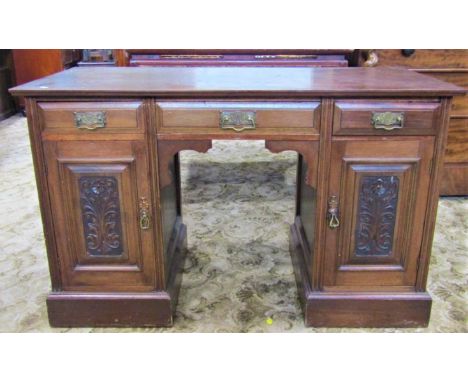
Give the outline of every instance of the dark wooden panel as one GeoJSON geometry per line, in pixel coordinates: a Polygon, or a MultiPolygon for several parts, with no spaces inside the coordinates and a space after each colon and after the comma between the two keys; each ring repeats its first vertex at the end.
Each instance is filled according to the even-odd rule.
{"type": "MultiPolygon", "coordinates": [[[[296,214],[300,217],[302,226],[304,230],[306,240],[310,251],[313,252],[316,242],[315,235],[316,227],[317,189],[315,183],[313,187],[306,182],[308,169],[311,163],[308,164],[302,161],[300,169],[299,180],[296,186],[299,187],[299,210],[296,214]]],[[[311,265],[313,253],[311,253],[306,259],[307,264],[310,268],[311,265]]]]}
{"type": "MultiPolygon", "coordinates": [[[[400,177],[392,175],[383,175],[365,175],[361,177],[358,187],[358,202],[356,219],[356,223],[354,231],[354,248],[350,260],[355,263],[366,262],[375,262],[378,260],[392,257],[394,250],[395,228],[397,213],[397,204],[399,197],[400,181],[400,177]]],[[[405,171],[408,166],[394,166],[393,170],[405,171]]],[[[390,170],[392,166],[388,166],[385,170],[390,170]]]]}
{"type": "Polygon", "coordinates": [[[168,253],[167,258],[172,260],[167,264],[169,265],[168,272],[166,272],[166,281],[165,288],[168,292],[171,298],[171,306],[174,313],[175,314],[178,301],[179,293],[182,281],[185,261],[187,254],[187,233],[186,226],[182,222],[182,218],[178,216],[174,225],[172,235],[167,249],[168,253]]]}
{"type": "Polygon", "coordinates": [[[172,253],[169,248],[174,231],[177,218],[180,216],[180,210],[178,189],[180,180],[179,173],[178,161],[175,160],[177,154],[168,162],[168,171],[172,176],[171,182],[166,186],[160,190],[161,215],[162,221],[163,242],[165,265],[165,275],[167,280],[171,266],[171,264],[173,259],[171,257],[172,253]]]}
{"type": "Polygon", "coordinates": [[[314,293],[309,295],[305,320],[307,325],[315,327],[355,327],[360,328],[383,327],[423,327],[428,326],[431,309],[432,301],[428,293],[414,293],[390,295],[366,294],[347,296],[340,294],[322,294],[314,293]]]}
{"type": "Polygon", "coordinates": [[[49,321],[52,327],[121,327],[171,326],[173,322],[170,297],[167,292],[153,292],[155,293],[128,294],[89,294],[67,293],[51,293],[47,298],[47,305],[49,321]]]}
{"type": "Polygon", "coordinates": [[[83,224],[83,232],[85,240],[86,254],[87,257],[120,257],[124,254],[123,247],[120,200],[118,181],[115,176],[106,176],[87,175],[78,177],[78,184],[80,200],[81,213],[81,217],[83,224]]]}

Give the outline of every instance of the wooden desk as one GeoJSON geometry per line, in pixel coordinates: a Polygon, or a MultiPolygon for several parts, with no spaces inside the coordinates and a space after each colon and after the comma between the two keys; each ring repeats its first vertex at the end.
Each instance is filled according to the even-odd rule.
{"type": "Polygon", "coordinates": [[[296,150],[298,154],[296,218],[291,227],[291,254],[307,326],[419,326],[428,324],[432,300],[425,289],[436,214],[439,180],[445,146],[451,97],[465,91],[458,87],[405,69],[371,68],[76,68],[14,88],[11,93],[25,97],[53,289],[47,300],[50,323],[54,326],[172,326],[186,248],[186,228],[182,221],[178,152],[188,149],[204,152],[210,149],[212,139],[263,139],[270,151],[296,150]]]}

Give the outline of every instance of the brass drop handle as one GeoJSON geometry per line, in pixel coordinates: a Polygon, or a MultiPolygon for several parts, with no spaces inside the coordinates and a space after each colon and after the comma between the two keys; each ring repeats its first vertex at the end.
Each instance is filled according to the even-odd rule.
{"type": "Polygon", "coordinates": [[[329,198],[328,205],[328,212],[327,216],[328,220],[328,224],[329,228],[334,229],[338,227],[339,227],[340,223],[338,216],[338,200],[336,196],[332,196],[329,198]]]}
{"type": "Polygon", "coordinates": [[[139,221],[140,227],[142,230],[146,230],[150,228],[150,224],[151,220],[149,209],[149,204],[146,198],[142,197],[140,198],[139,207],[139,221]]]}
{"type": "Polygon", "coordinates": [[[403,128],[404,122],[404,112],[374,112],[372,114],[371,123],[375,129],[382,129],[386,131],[390,131],[395,129],[399,129],[403,128]]]}
{"type": "Polygon", "coordinates": [[[106,125],[106,113],[102,111],[96,112],[73,112],[74,116],[75,124],[76,128],[80,129],[91,130],[96,130],[100,128],[104,128],[106,125]]]}
{"type": "Polygon", "coordinates": [[[220,128],[225,130],[230,129],[239,132],[246,130],[251,130],[256,128],[256,123],[255,121],[256,115],[254,111],[220,111],[220,128]]]}

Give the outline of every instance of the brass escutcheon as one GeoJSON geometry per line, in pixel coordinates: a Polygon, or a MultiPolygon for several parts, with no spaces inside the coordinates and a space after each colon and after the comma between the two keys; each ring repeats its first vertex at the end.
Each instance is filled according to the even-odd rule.
{"type": "Polygon", "coordinates": [[[371,122],[375,129],[382,129],[388,131],[394,130],[395,129],[399,129],[403,128],[404,122],[404,112],[373,112],[371,122]]]}
{"type": "Polygon", "coordinates": [[[237,132],[240,132],[244,130],[251,130],[256,128],[255,117],[256,119],[256,113],[253,111],[220,111],[220,129],[231,129],[237,132]]]}
{"type": "Polygon", "coordinates": [[[74,112],[75,125],[78,129],[95,130],[100,128],[104,128],[106,125],[106,113],[102,111],[95,112],[74,112]]]}

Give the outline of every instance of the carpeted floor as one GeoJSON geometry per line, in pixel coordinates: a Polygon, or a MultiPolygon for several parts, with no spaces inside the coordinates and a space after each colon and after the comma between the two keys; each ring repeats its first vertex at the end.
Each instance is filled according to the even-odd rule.
{"type": "Polygon", "coordinates": [[[428,288],[434,300],[429,328],[407,329],[323,329],[305,328],[297,296],[288,249],[288,226],[293,217],[295,181],[295,153],[270,154],[260,141],[217,141],[207,155],[187,151],[182,154],[182,171],[184,220],[188,226],[189,252],[184,274],[175,325],[169,329],[55,329],[49,327],[44,301],[50,288],[47,263],[25,118],[16,116],[0,123],[0,331],[5,332],[237,332],[341,332],[345,331],[428,332],[468,332],[468,266],[468,198],[441,198],[429,277],[428,288]],[[242,146],[242,157],[238,154],[242,146]]]}

